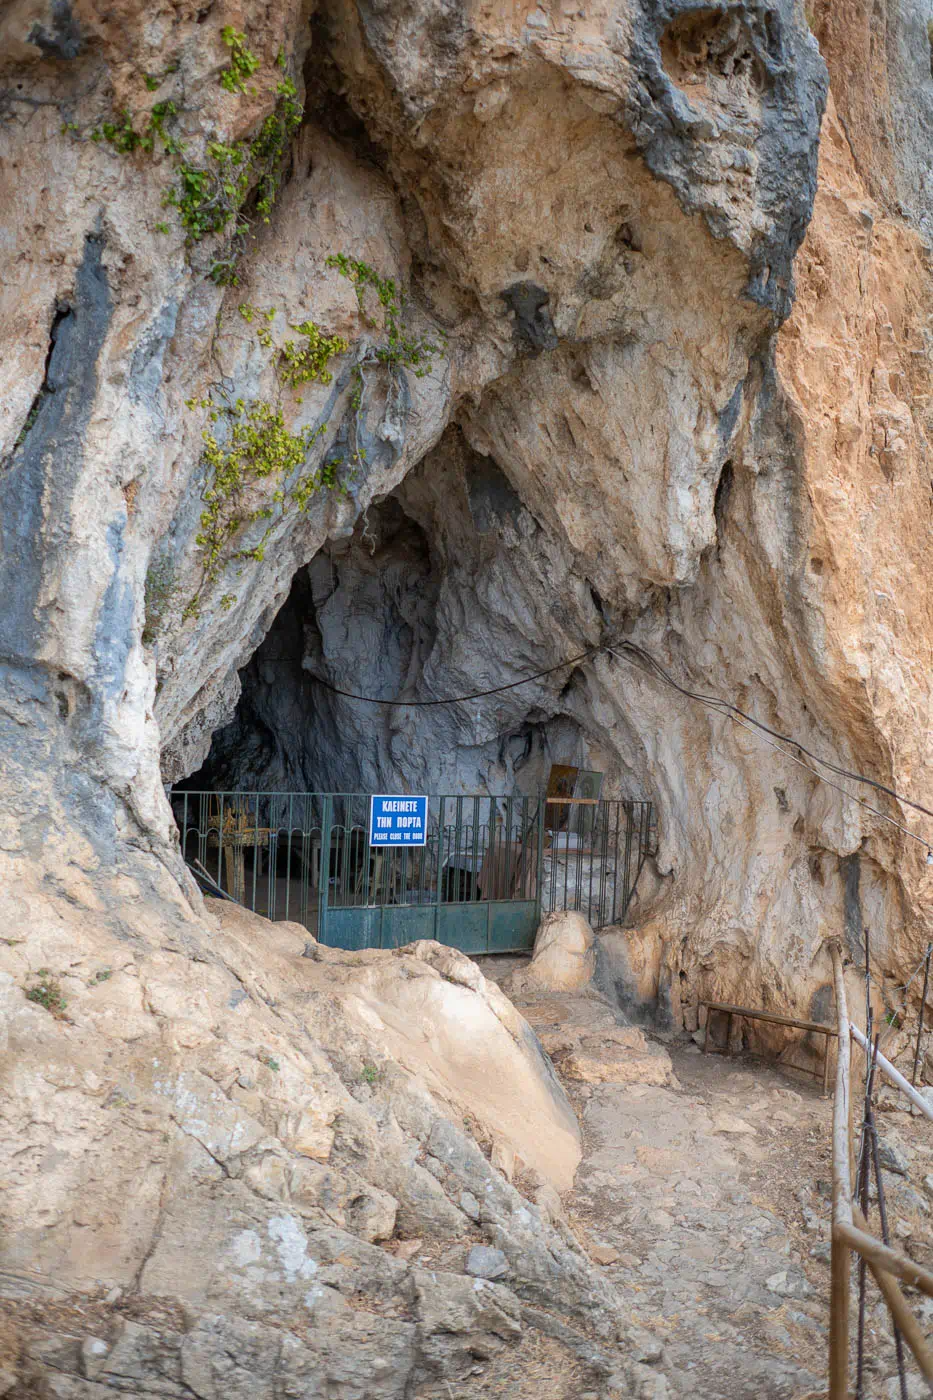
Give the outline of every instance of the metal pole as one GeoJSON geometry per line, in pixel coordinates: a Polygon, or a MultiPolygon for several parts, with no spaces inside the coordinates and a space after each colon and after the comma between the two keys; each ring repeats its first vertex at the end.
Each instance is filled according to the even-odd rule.
{"type": "MultiPolygon", "coordinates": [[[[887,1246],[890,1241],[883,1181],[881,1172],[873,1109],[869,1101],[868,1110],[868,1121],[869,1139],[878,1199],[879,1213],[883,1243],[887,1246]]],[[[908,1400],[908,1395],[904,1359],[903,1337],[892,1312],[892,1322],[896,1353],[901,1400],[908,1400]]],[[[877,1054],[877,1037],[875,1043],[875,1057],[877,1054]]]]}
{"type": "Polygon", "coordinates": [[[332,811],[332,796],[328,794],[323,797],[319,883],[319,902],[318,939],[321,944],[327,945],[327,912],[329,895],[332,811]]]}
{"type": "Polygon", "coordinates": [[[924,1022],[931,956],[933,945],[928,945],[926,956],[923,988],[918,1025],[916,1046],[911,1080],[911,1084],[915,1087],[921,1044],[921,1038],[924,1022]]]}

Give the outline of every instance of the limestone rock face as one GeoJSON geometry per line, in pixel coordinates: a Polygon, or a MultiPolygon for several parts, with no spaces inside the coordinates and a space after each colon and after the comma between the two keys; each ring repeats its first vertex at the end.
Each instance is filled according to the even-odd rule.
{"type": "MultiPolygon", "coordinates": [[[[29,1141],[8,1164],[12,1269],[36,1271],[49,1295],[101,1278],[150,1300],[179,1285],[184,1303],[157,1348],[137,1299],[106,1354],[87,1351],[82,1387],[132,1386],[148,1365],[174,1386],[211,1393],[216,1354],[258,1357],[244,1391],[333,1388],[371,1384],[341,1371],[345,1338],[369,1336],[348,1278],[390,1310],[383,1393],[422,1366],[466,1366],[473,1324],[503,1342],[514,1316],[499,1292],[475,1315],[450,1284],[448,1341],[430,1341],[420,1289],[380,1247],[386,1234],[463,1240],[462,1191],[485,1205],[483,1170],[433,1107],[420,1118],[407,1091],[377,1121],[357,1097],[369,1083],[316,1065],[321,1048],[367,1032],[405,1064],[414,1042],[399,1005],[445,1020],[461,999],[529,1074],[535,1059],[498,1004],[423,959],[361,965],[331,1002],[305,985],[284,993],[264,962],[291,933],[263,931],[263,956],[226,929],[208,946],[205,912],[184,868],[163,781],[315,790],[535,793],[556,761],[604,772],[606,795],[650,799],[657,828],[608,985],[618,1001],[658,1001],[678,1026],[700,996],[826,1017],[831,976],[822,943],[832,933],[903,985],[931,935],[930,820],[885,790],[924,799],[933,767],[931,730],[930,219],[923,113],[929,104],[929,35],[917,0],[709,5],[677,0],[471,7],[446,0],[370,3],[11,0],[0,14],[0,943],[12,1130],[29,1141]],[[747,715],[876,787],[775,751],[747,715]],[[479,698],[420,710],[363,705],[337,690],[386,699],[479,698]],[[410,1149],[415,1138],[443,1173],[471,1157],[455,1198],[410,1149]],[[312,1349],[268,1323],[290,1307],[316,1330],[312,1349]],[[622,639],[650,652],[682,690],[618,653],[622,639]],[[60,1205],[87,1198],[87,1220],[60,1205]]],[[[508,1290],[552,1304],[550,1266],[521,1210],[508,1205],[487,1241],[510,1258],[508,1290]]],[[[424,1055],[435,1093],[459,1103],[450,1042],[424,1055]]],[[[506,1155],[528,1130],[488,1095],[506,1155]]],[[[75,1348],[46,1337],[48,1370],[75,1348]]],[[[563,1123],[560,1099],[541,1088],[541,1109],[563,1123]]]]}
{"type": "MultiPolygon", "coordinates": [[[[573,1240],[506,1182],[462,1125],[468,1104],[479,1133],[523,1127],[526,1162],[536,1161],[531,1139],[569,1139],[553,1178],[562,1186],[572,1180],[576,1123],[524,1020],[466,958],[431,944],[364,960],[318,948],[309,960],[303,928],[264,921],[228,905],[197,918],[183,911],[113,933],[93,914],[77,920],[67,900],[30,896],[28,938],[0,943],[0,1004],[3,1030],[0,1169],[4,1184],[0,1238],[0,1338],[20,1338],[6,1366],[25,1383],[34,1370],[53,1375],[57,1395],[87,1397],[87,1383],[145,1394],[214,1394],[233,1354],[238,1393],[262,1400],[282,1394],[401,1397],[419,1385],[468,1376],[477,1346],[488,1356],[525,1345],[538,1308],[561,1315],[569,1368],[577,1346],[606,1371],[619,1324],[617,1301],[573,1240]],[[494,1095],[483,1098],[469,1085],[483,1054],[479,1037],[488,1038],[487,1077],[523,1095],[521,1110],[505,1123],[494,1095]],[[473,1244],[496,1257],[502,1281],[480,1289],[464,1271],[473,1244]],[[463,1061],[442,1064],[442,1044],[463,1041],[463,1061]],[[425,994],[426,986],[454,991],[454,1005],[425,994]],[[418,1252],[433,1259],[430,1274],[419,1265],[418,1252]]],[[[557,1161],[559,1140],[540,1156],[557,1161]]]]}
{"type": "Polygon", "coordinates": [[[574,991],[584,988],[592,978],[596,963],[595,935],[583,915],[572,911],[554,911],[543,919],[536,934],[532,959],[527,966],[516,970],[505,985],[505,989],[527,992],[542,991],[574,991]]]}

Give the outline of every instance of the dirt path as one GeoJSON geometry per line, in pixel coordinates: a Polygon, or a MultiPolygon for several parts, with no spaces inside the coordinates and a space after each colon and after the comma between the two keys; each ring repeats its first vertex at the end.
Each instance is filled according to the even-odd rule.
{"type": "Polygon", "coordinates": [[[799,1087],[766,1066],[746,1067],[681,1048],[672,1057],[680,1088],[602,1085],[578,1102],[585,1131],[585,1155],[570,1202],[571,1218],[582,1223],[590,1240],[615,1247],[622,1257],[606,1269],[630,1306],[633,1323],[643,1326],[662,1354],[649,1358],[665,1373],[671,1396],[726,1400],[748,1396],[796,1397],[818,1388],[825,1372],[827,1265],[808,1253],[824,1239],[819,1229],[805,1235],[797,1192],[827,1170],[830,1104],[807,1086],[799,1087]]]}
{"type": "MultiPolygon", "coordinates": [[[[830,1177],[831,1100],[822,1098],[819,1083],[756,1061],[703,1054],[689,1041],[653,1048],[670,1051],[676,1082],[664,1088],[644,1083],[583,1084],[568,1072],[569,1061],[555,1051],[555,1063],[584,1128],[584,1155],[572,1193],[563,1200],[572,1226],[598,1258],[600,1245],[619,1256],[605,1267],[627,1304],[647,1362],[666,1378],[668,1396],[724,1400],[746,1400],[752,1396],[787,1400],[823,1391],[826,1363],[829,1272],[829,1203],[816,1188],[830,1177]]],[[[615,1022],[615,1013],[598,997],[538,996],[516,1000],[550,1049],[566,1027],[588,1030],[615,1022]]],[[[483,971],[500,981],[516,964],[512,959],[485,960],[483,971]]]]}
{"type": "MultiPolygon", "coordinates": [[[[832,1103],[817,1081],[752,1058],[705,1055],[686,1037],[627,1050],[618,1023],[625,1019],[597,993],[515,996],[514,1000],[550,1052],[583,1126],[584,1156],[564,1205],[573,1229],[613,1280],[627,1305],[646,1360],[664,1379],[669,1400],[747,1400],[752,1397],[792,1400],[825,1395],[828,1323],[832,1103]],[[599,1078],[601,1054],[612,1063],[604,1083],[581,1082],[580,1060],[589,1056],[599,1078]],[[669,1052],[675,1081],[662,1087],[658,1068],[669,1052]]],[[[904,1098],[883,1085],[875,1096],[890,1225],[897,1244],[928,1268],[933,1267],[933,1123],[911,1114],[904,1098]]],[[[890,1320],[883,1300],[869,1281],[866,1311],[865,1394],[882,1400],[900,1397],[890,1320]]],[[[928,1337],[933,1331],[933,1301],[912,1293],[910,1305],[928,1337]]],[[[521,959],[484,959],[483,972],[501,982],[521,959]]],[[[909,1399],[930,1393],[908,1354],[909,1399]]],[[[872,1227],[879,1230],[875,1205],[871,1208],[872,1227]]]]}

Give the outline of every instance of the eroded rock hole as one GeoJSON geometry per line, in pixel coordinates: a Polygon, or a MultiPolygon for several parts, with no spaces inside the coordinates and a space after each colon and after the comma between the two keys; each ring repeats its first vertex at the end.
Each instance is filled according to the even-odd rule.
{"type": "Polygon", "coordinates": [[[741,83],[759,89],[764,86],[765,70],[756,52],[754,40],[742,18],[736,12],[726,12],[716,9],[703,9],[679,16],[666,28],[661,40],[662,62],[670,78],[679,86],[695,86],[718,80],[741,83]]]}

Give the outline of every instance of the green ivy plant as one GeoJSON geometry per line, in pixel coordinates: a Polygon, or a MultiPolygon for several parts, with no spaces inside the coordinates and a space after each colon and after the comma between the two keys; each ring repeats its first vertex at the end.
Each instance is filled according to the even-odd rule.
{"type": "Polygon", "coordinates": [[[431,369],[433,356],[440,353],[440,347],[410,334],[405,328],[403,312],[405,297],[392,278],[383,278],[368,264],[340,253],[329,255],[325,265],[335,269],[354,286],[360,311],[369,325],[376,326],[375,319],[368,314],[366,303],[367,290],[374,292],[383,311],[383,323],[387,338],[386,343],[377,347],[374,352],[376,359],[386,364],[411,369],[417,377],[424,377],[431,369]]]}
{"type": "MultiPolygon", "coordinates": [[[[230,406],[205,398],[188,400],[189,409],[208,408],[210,425],[203,429],[204,504],[195,541],[202,555],[202,577],[197,591],[184,609],[184,620],[199,616],[203,593],[233,560],[261,562],[276,522],[288,510],[306,511],[319,491],[334,488],[344,459],[331,455],[314,471],[303,471],[310,449],[326,430],[327,424],[293,433],[286,428],[281,407],[261,399],[248,403],[239,398],[230,406]],[[269,504],[249,509],[244,495],[250,486],[272,477],[278,481],[269,504]],[[245,547],[239,543],[243,530],[263,519],[267,523],[257,543],[245,547]],[[212,426],[224,422],[227,431],[218,434],[212,426]]],[[[405,298],[393,279],[381,277],[368,263],[335,253],[326,262],[353,283],[366,324],[378,329],[378,322],[368,312],[367,295],[374,294],[382,310],[382,337],[365,348],[350,372],[351,391],[349,397],[350,468],[359,468],[365,462],[365,450],[359,446],[359,428],[364,406],[366,366],[382,366],[395,376],[405,369],[421,378],[429,372],[440,347],[409,332],[404,317],[405,298]]],[[[314,381],[326,385],[332,382],[331,360],[350,351],[349,342],[339,335],[329,335],[310,319],[291,325],[301,339],[290,338],[278,347],[271,331],[277,314],[275,307],[263,309],[243,301],[238,308],[241,318],[253,327],[262,347],[277,352],[276,366],[281,384],[295,388],[314,381]]],[[[235,603],[235,595],[225,592],[219,603],[224,611],[235,603]]]]}
{"type": "Polygon", "coordinates": [[[335,253],[326,257],[326,264],[351,282],[355,291],[359,308],[365,322],[374,329],[378,329],[378,321],[368,310],[367,295],[374,295],[382,311],[382,328],[385,339],[369,347],[353,367],[352,374],[350,433],[352,446],[349,460],[357,469],[365,463],[366,452],[359,444],[359,427],[362,420],[366,385],[365,371],[368,366],[382,365],[388,369],[393,379],[403,370],[411,370],[419,379],[431,372],[434,356],[440,353],[443,347],[413,335],[405,324],[405,295],[393,279],[382,277],[370,264],[342,253],[335,253]]]}
{"type": "MultiPolygon", "coordinates": [[[[139,131],[126,109],[91,132],[91,141],[108,143],[118,154],[154,153],[157,143],[176,163],[176,177],[163,195],[163,205],[176,209],[189,247],[210,236],[229,233],[229,243],[210,267],[209,276],[220,285],[236,285],[237,268],[254,220],[268,223],[280,189],[281,171],[292,138],[304,115],[294,82],[287,74],[276,84],[276,106],[250,137],[234,142],[207,140],[201,160],[186,155],[186,147],[173,133],[172,127],[179,112],[178,104],[170,98],[154,106],[139,131]]],[[[247,91],[247,82],[260,68],[260,60],[248,46],[247,35],[227,25],[220,34],[230,53],[229,66],[222,70],[218,81],[226,91],[239,94],[247,91]]],[[[155,91],[177,64],[161,75],[143,74],[146,89],[155,91]]],[[[79,136],[78,124],[65,122],[62,129],[79,136]]],[[[284,53],[280,50],[276,60],[277,67],[286,68],[284,53]]],[[[160,222],[156,231],[163,232],[166,226],[160,222]]]]}
{"type": "MultiPolygon", "coordinates": [[[[289,339],[278,349],[278,370],[282,382],[295,388],[311,381],[329,385],[334,377],[328,367],[330,360],[349,351],[349,342],[338,335],[329,336],[313,321],[307,319],[300,323],[292,323],[292,327],[303,337],[303,342],[289,339]]],[[[261,309],[249,303],[241,303],[238,308],[240,315],[250,326],[259,317],[264,324],[259,324],[256,333],[260,345],[267,349],[275,349],[271,328],[277,314],[275,308],[261,309]]]]}
{"type": "Polygon", "coordinates": [[[247,45],[246,33],[236,31],[233,27],[228,25],[221,30],[221,38],[231,51],[230,66],[221,73],[220,84],[227,91],[233,93],[246,93],[246,80],[252,76],[260,65],[260,61],[247,45]]]}
{"type": "MultiPolygon", "coordinates": [[[[292,478],[303,469],[312,445],[325,433],[327,424],[293,433],[286,428],[281,410],[261,399],[247,405],[241,398],[229,407],[219,406],[210,399],[188,400],[188,408],[207,407],[212,425],[225,418],[230,431],[222,442],[208,426],[201,432],[205,444],[201,459],[208,477],[202,494],[204,504],[195,541],[202,554],[202,577],[197,592],[184,609],[183,620],[199,616],[203,588],[216,581],[231,558],[261,562],[275,523],[291,507],[304,513],[319,490],[336,486],[339,459],[328,460],[315,471],[292,478]],[[249,487],[272,476],[279,480],[270,504],[248,510],[243,496],[249,487]],[[249,547],[233,549],[244,528],[261,520],[268,522],[259,540],[249,547]]],[[[226,607],[236,599],[225,594],[226,607]]]]}

